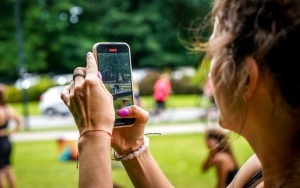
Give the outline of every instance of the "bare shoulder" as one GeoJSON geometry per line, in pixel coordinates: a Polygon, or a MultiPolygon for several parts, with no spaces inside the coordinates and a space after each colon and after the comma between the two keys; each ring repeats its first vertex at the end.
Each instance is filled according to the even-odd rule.
{"type": "Polygon", "coordinates": [[[232,182],[226,187],[229,188],[238,188],[243,187],[256,172],[260,169],[261,169],[261,165],[259,160],[255,154],[254,154],[246,161],[240,169],[239,171],[232,182]]]}
{"type": "Polygon", "coordinates": [[[232,158],[229,153],[223,152],[219,152],[221,153],[216,154],[215,159],[214,157],[215,162],[225,162],[232,161],[232,158]]]}

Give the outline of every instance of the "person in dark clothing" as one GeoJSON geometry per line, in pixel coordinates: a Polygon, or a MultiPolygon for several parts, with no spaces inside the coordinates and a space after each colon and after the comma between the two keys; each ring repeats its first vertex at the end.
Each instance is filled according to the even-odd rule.
{"type": "Polygon", "coordinates": [[[217,177],[217,188],[225,188],[234,178],[239,169],[238,166],[237,162],[232,152],[228,136],[225,131],[220,128],[211,128],[206,131],[205,138],[205,140],[206,144],[209,149],[209,154],[205,161],[201,166],[202,171],[206,171],[211,167],[216,167],[218,179],[217,177]]]}
{"type": "Polygon", "coordinates": [[[6,103],[5,98],[5,87],[4,85],[0,85],[0,187],[4,187],[5,186],[7,180],[7,185],[11,188],[17,187],[16,186],[16,182],[14,173],[11,167],[11,162],[12,144],[9,138],[10,135],[16,132],[20,129],[21,123],[21,119],[19,115],[6,103]],[[15,125],[13,129],[9,129],[9,123],[11,120],[14,121],[15,125]]]}

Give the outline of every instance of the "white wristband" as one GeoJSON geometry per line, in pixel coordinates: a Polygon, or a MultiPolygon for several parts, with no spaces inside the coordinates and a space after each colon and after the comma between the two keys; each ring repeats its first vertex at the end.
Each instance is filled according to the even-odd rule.
{"type": "Polygon", "coordinates": [[[120,155],[113,149],[112,148],[112,153],[114,156],[115,160],[119,160],[118,161],[122,160],[133,159],[134,157],[138,157],[141,154],[146,150],[150,143],[149,142],[149,138],[145,136],[144,137],[144,143],[141,147],[136,150],[135,150],[132,152],[124,155],[120,155]]]}

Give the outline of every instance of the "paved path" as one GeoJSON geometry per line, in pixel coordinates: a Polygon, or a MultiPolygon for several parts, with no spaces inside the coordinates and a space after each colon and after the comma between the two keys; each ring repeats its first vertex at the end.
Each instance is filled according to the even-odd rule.
{"type": "MultiPolygon", "coordinates": [[[[68,130],[70,131],[52,131],[30,132],[23,132],[17,133],[12,136],[12,140],[15,141],[31,141],[52,140],[56,140],[60,138],[75,140],[79,137],[78,131],[74,131],[68,130]]],[[[159,126],[150,126],[146,127],[145,133],[160,133],[164,135],[167,134],[177,134],[188,133],[203,132],[205,127],[203,124],[199,123],[194,123],[192,124],[183,124],[159,126]]]]}
{"type": "MultiPolygon", "coordinates": [[[[186,123],[199,120],[199,117],[204,110],[200,108],[180,108],[176,109],[168,109],[162,116],[158,117],[150,117],[149,122],[150,126],[146,127],[145,133],[153,133],[153,132],[165,134],[176,134],[194,132],[199,132],[203,131],[205,126],[199,122],[193,123],[186,123]],[[168,123],[168,125],[164,125],[164,123],[168,123]]],[[[27,141],[50,140],[55,140],[59,138],[63,137],[67,139],[78,139],[78,132],[73,130],[65,131],[67,130],[55,130],[53,131],[42,131],[38,132],[32,131],[24,132],[20,132],[12,136],[12,141],[27,141]]],[[[33,116],[29,118],[29,130],[40,129],[49,127],[54,128],[75,126],[75,124],[72,116],[60,117],[33,116]]]]}
{"type": "MultiPolygon", "coordinates": [[[[172,109],[169,109],[159,117],[150,117],[149,122],[150,123],[174,122],[183,122],[199,120],[199,116],[204,112],[204,108],[176,108],[172,109]]],[[[56,116],[52,117],[42,116],[30,116],[28,119],[28,128],[31,130],[37,128],[41,129],[42,128],[47,128],[52,127],[52,128],[64,126],[64,127],[69,126],[74,126],[75,124],[73,117],[70,115],[66,116],[56,116]]]]}

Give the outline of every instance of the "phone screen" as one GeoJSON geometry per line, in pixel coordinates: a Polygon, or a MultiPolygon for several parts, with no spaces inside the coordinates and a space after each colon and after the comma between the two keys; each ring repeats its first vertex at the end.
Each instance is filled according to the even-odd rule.
{"type": "MultiPolygon", "coordinates": [[[[129,46],[125,43],[99,43],[96,48],[97,48],[97,54],[98,68],[102,75],[102,80],[109,92],[113,95],[114,105],[115,112],[120,109],[129,106],[133,105],[132,77],[131,61],[130,56],[130,50],[129,46]]],[[[126,126],[131,125],[135,122],[133,118],[121,118],[116,113],[115,122],[115,127],[122,126],[126,126]]]]}

